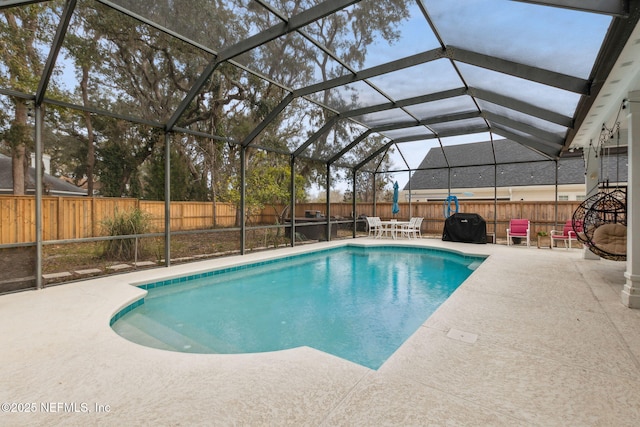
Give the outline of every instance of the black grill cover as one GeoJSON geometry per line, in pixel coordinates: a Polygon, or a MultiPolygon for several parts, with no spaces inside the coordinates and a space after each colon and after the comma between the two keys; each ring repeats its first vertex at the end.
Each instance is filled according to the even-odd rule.
{"type": "Polygon", "coordinates": [[[445,221],[442,240],[447,241],[470,243],[479,243],[486,244],[486,222],[479,214],[465,213],[456,213],[447,218],[445,221]]]}

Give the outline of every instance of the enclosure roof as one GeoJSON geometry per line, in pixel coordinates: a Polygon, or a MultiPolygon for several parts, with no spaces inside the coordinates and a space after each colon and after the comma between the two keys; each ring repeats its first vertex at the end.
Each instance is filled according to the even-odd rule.
{"type": "MultiPolygon", "coordinates": [[[[493,139],[507,138],[547,158],[556,158],[567,151],[640,17],[640,0],[577,1],[573,0],[521,1],[489,0],[335,0],[319,1],[249,0],[195,1],[74,0],[48,2],[6,0],[0,2],[3,9],[35,3],[51,3],[58,14],[51,29],[51,46],[41,46],[47,57],[37,91],[28,95],[37,103],[46,102],[127,118],[171,131],[192,133],[356,169],[363,168],[396,146],[407,169],[422,158],[429,147],[457,144],[452,137],[475,135],[492,146],[494,163],[502,146],[493,139]],[[65,60],[70,34],[91,41],[92,32],[74,30],[88,9],[119,14],[147,27],[149,34],[161,34],[182,48],[182,62],[175,60],[162,90],[170,90],[174,98],[154,111],[102,111],[99,102],[89,105],[54,97],[51,82],[59,75],[79,76],[80,67],[65,60]],[[198,127],[184,118],[215,99],[207,98],[216,72],[241,85],[257,78],[266,87],[276,87],[277,96],[256,95],[252,100],[263,114],[243,133],[231,135],[198,127]],[[274,147],[263,136],[267,130],[295,120],[292,110],[301,106],[310,112],[299,120],[298,132],[289,136],[285,147],[274,147]],[[199,75],[192,79],[180,78],[187,65],[199,68],[199,75]],[[170,88],[173,84],[185,89],[184,93],[170,88]],[[424,150],[415,156],[413,148],[424,150]]],[[[23,90],[10,84],[0,89],[3,95],[15,96],[23,90]]],[[[139,67],[140,78],[147,77],[141,61],[131,60],[130,67],[139,67]]],[[[228,99],[225,110],[231,115],[237,106],[228,99]]],[[[119,95],[115,80],[109,83],[116,99],[119,95]]],[[[447,157],[448,166],[455,166],[456,160],[447,157]]]]}

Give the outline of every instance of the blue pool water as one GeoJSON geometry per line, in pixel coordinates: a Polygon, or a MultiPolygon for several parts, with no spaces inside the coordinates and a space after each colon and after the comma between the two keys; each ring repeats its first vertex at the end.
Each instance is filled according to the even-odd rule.
{"type": "Polygon", "coordinates": [[[112,328],[126,338],[144,345],[178,351],[201,353],[243,353],[273,351],[303,346],[309,346],[371,368],[376,369],[435,311],[484,259],[426,248],[370,247],[347,246],[229,270],[222,273],[212,272],[206,277],[195,276],[147,285],[148,293],[143,303],[122,312],[114,318],[112,328]]]}

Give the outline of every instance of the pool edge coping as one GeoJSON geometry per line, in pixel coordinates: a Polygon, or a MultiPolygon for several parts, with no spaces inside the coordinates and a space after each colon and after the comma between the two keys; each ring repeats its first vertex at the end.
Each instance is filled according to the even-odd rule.
{"type": "MultiPolygon", "coordinates": [[[[248,267],[264,265],[265,262],[274,263],[285,259],[335,250],[350,246],[367,248],[388,246],[402,248],[413,248],[428,251],[452,253],[464,257],[489,259],[490,254],[471,253],[456,249],[431,245],[426,242],[419,244],[415,242],[405,241],[398,242],[394,241],[387,241],[347,242],[341,241],[339,242],[325,242],[334,244],[320,248],[311,244],[307,250],[283,256],[278,250],[258,253],[250,255],[269,255],[260,260],[250,259],[240,259],[236,260],[226,259],[217,259],[218,262],[231,261],[233,263],[213,267],[209,266],[188,275],[184,272],[173,274],[171,280],[182,278],[186,279],[166,285],[178,284],[197,274],[220,272],[220,274],[238,267],[248,267]],[[232,261],[241,261],[235,263],[232,261]]],[[[113,311],[109,319],[109,329],[115,333],[112,325],[121,318],[136,308],[144,304],[144,299],[148,293],[148,288],[141,287],[152,282],[158,283],[158,279],[148,279],[144,280],[125,282],[130,287],[137,288],[141,293],[131,297],[117,309],[113,311]]],[[[477,267],[452,293],[449,298],[476,272],[477,267]]],[[[440,308],[439,306],[421,325],[421,328],[440,308]]],[[[181,264],[181,267],[192,265],[196,263],[181,264]]],[[[297,248],[288,247],[287,253],[297,248]]],[[[235,255],[234,257],[246,257],[246,255],[235,255]]],[[[206,353],[214,356],[218,353],[206,353]]],[[[209,260],[201,262],[209,264],[209,260]]],[[[292,349],[284,349],[276,351],[283,351],[292,349]]],[[[308,347],[318,351],[323,351],[308,347]]],[[[190,353],[179,352],[185,354],[190,353]]],[[[334,355],[330,356],[339,357],[334,355]]]]}

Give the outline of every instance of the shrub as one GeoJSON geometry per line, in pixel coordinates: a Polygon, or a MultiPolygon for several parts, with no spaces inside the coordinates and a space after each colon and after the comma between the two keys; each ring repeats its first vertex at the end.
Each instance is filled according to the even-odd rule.
{"type": "MultiPolygon", "coordinates": [[[[123,212],[115,211],[114,217],[105,219],[102,223],[104,230],[110,236],[134,235],[147,233],[150,229],[150,215],[136,208],[123,212]]],[[[106,240],[104,250],[104,256],[109,259],[126,260],[131,260],[135,258],[137,252],[140,257],[144,251],[142,240],[133,238],[128,239],[122,239],[106,240]]]]}

